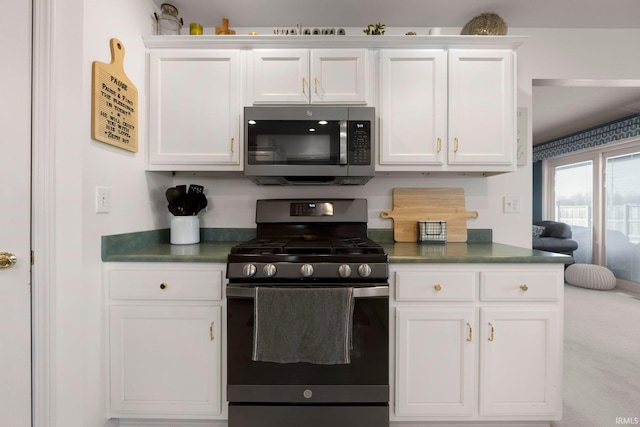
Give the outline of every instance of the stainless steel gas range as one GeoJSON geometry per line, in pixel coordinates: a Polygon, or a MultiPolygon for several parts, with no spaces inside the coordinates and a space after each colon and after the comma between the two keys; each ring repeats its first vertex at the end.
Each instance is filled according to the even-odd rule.
{"type": "Polygon", "coordinates": [[[388,256],[381,246],[367,237],[367,203],[365,199],[273,199],[258,201],[256,210],[257,238],[233,247],[228,257],[227,274],[229,281],[226,291],[228,307],[227,336],[227,373],[230,427],[316,427],[389,426],[389,319],[388,256]]]}

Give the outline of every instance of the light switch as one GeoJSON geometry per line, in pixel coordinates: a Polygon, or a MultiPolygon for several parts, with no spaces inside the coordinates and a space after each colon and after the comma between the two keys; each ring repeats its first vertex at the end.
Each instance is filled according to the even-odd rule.
{"type": "Polygon", "coordinates": [[[96,213],[109,213],[111,204],[110,195],[110,187],[96,186],[96,192],[95,209],[96,213]]]}
{"type": "Polygon", "coordinates": [[[504,196],[503,199],[503,212],[506,213],[520,213],[520,198],[517,196],[504,196]]]}

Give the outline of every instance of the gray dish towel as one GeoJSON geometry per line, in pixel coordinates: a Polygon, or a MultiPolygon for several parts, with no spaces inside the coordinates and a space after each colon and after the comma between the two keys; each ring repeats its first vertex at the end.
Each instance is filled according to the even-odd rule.
{"type": "Polygon", "coordinates": [[[350,354],[354,300],[353,295],[353,288],[346,287],[336,288],[281,288],[257,287],[254,304],[254,338],[252,360],[257,361],[283,363],[306,362],[316,364],[350,364],[350,354]]]}

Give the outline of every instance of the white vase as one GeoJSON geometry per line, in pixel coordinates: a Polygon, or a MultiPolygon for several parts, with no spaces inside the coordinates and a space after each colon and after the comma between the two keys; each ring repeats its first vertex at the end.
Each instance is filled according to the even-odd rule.
{"type": "Polygon", "coordinates": [[[199,218],[194,215],[190,216],[174,216],[171,218],[170,233],[170,240],[171,244],[194,244],[200,242],[200,229],[199,218]]]}

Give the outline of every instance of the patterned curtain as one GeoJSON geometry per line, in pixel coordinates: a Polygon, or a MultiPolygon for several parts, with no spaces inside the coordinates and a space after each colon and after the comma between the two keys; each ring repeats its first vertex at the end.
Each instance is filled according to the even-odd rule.
{"type": "Polygon", "coordinates": [[[564,154],[577,151],[611,142],[625,139],[640,135],[640,114],[636,114],[602,125],[598,126],[547,142],[533,147],[533,162],[535,162],[554,157],[564,154]]]}

